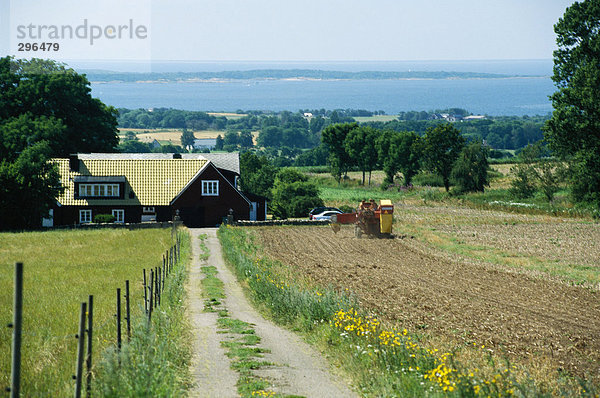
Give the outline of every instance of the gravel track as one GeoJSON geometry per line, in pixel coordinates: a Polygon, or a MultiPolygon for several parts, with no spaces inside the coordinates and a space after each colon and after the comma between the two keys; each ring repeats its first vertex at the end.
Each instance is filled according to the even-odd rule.
{"type": "Polygon", "coordinates": [[[224,264],[215,227],[214,228],[191,229],[192,243],[194,259],[192,263],[188,292],[190,299],[190,313],[195,331],[193,371],[196,387],[190,395],[218,397],[239,396],[235,389],[238,374],[228,369],[230,362],[219,345],[219,341],[223,339],[223,334],[217,334],[216,313],[202,313],[203,305],[200,282],[202,278],[201,266],[211,265],[217,268],[219,278],[223,281],[226,297],[224,304],[231,317],[252,324],[256,333],[261,339],[260,347],[271,351],[265,354],[264,360],[276,364],[257,371],[257,375],[266,378],[271,382],[273,391],[283,394],[290,394],[308,397],[356,397],[343,380],[331,373],[328,365],[317,351],[293,333],[276,325],[272,322],[263,318],[250,304],[234,276],[224,264]],[[199,259],[201,234],[207,234],[206,244],[211,253],[207,262],[199,259]]]}

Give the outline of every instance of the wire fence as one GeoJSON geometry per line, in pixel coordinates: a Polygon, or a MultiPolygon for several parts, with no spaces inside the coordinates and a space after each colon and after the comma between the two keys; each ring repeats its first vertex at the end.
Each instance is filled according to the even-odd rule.
{"type": "MultiPolygon", "coordinates": [[[[93,366],[92,359],[94,334],[114,324],[115,330],[115,345],[118,351],[122,349],[123,329],[128,340],[131,336],[131,314],[130,281],[126,279],[124,294],[119,287],[116,291],[116,300],[115,313],[100,325],[95,327],[93,323],[94,297],[89,294],[88,301],[81,303],[78,330],[76,334],[70,334],[63,336],[43,336],[48,339],[63,340],[75,337],[77,341],[77,355],[75,363],[75,373],[72,377],[75,383],[74,388],[74,397],[81,398],[85,378],[85,386],[86,396],[91,396],[93,366]],[[123,303],[126,311],[123,316],[123,303]]],[[[17,262],[15,266],[13,310],[13,321],[7,325],[12,329],[11,372],[10,385],[5,388],[12,398],[20,397],[21,391],[21,349],[24,338],[40,336],[38,332],[22,331],[23,307],[23,263],[17,262]]],[[[163,254],[161,266],[143,270],[142,281],[144,293],[144,314],[148,322],[151,322],[152,314],[160,305],[166,281],[172,272],[174,267],[180,260],[181,238],[180,233],[175,233],[175,243],[163,254]]]]}

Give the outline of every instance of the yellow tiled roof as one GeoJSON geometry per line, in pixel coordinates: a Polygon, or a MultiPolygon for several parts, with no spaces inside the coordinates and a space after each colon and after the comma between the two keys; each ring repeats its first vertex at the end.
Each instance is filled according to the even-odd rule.
{"type": "Polygon", "coordinates": [[[176,197],[206,164],[208,160],[200,157],[193,159],[122,159],[108,158],[90,159],[90,155],[79,159],[80,167],[78,172],[71,171],[69,167],[69,159],[52,159],[57,163],[65,191],[57,200],[62,205],[73,205],[84,206],[97,204],[110,205],[128,205],[157,206],[169,205],[172,199],[176,197]],[[123,176],[128,181],[125,185],[124,199],[74,199],[74,179],[79,176],[123,176]],[[131,189],[136,196],[130,198],[129,193],[131,189]]]}

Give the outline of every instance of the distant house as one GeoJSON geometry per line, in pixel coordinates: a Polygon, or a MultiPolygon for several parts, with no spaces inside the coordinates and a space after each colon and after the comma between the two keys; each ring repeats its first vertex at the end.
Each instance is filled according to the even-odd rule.
{"type": "Polygon", "coordinates": [[[213,149],[216,145],[216,139],[194,139],[193,148],[194,149],[198,150],[199,149],[213,149]]]}
{"type": "MultiPolygon", "coordinates": [[[[217,226],[232,210],[234,219],[251,220],[253,207],[259,205],[248,199],[236,186],[240,174],[238,153],[213,154],[79,154],[53,160],[58,166],[62,183],[65,189],[52,210],[52,220],[45,220],[44,225],[52,226],[91,223],[97,214],[113,214],[117,223],[136,223],[146,221],[171,221],[178,211],[186,227],[217,226]]],[[[263,204],[266,210],[266,199],[263,204]]]]}

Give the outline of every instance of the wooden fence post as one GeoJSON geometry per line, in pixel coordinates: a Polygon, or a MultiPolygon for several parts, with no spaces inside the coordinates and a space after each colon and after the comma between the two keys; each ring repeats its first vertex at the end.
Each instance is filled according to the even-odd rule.
{"type": "Polygon", "coordinates": [[[87,349],[86,368],[87,374],[86,383],[86,394],[88,397],[91,396],[91,384],[92,376],[91,372],[92,366],[92,341],[93,335],[93,295],[89,295],[88,312],[87,321],[88,319],[87,338],[87,349]]]}
{"type": "Polygon", "coordinates": [[[154,278],[154,274],[153,270],[150,270],[150,287],[149,292],[150,290],[149,301],[148,321],[150,324],[153,308],[153,301],[154,303],[153,296],[153,288],[154,278]]]}
{"type": "Polygon", "coordinates": [[[13,328],[12,347],[11,383],[10,390],[10,398],[16,398],[20,396],[20,384],[21,362],[22,323],[22,310],[23,302],[22,298],[23,294],[23,263],[17,262],[15,266],[14,293],[13,314],[13,323],[8,325],[8,326],[13,328]]]}
{"type": "Polygon", "coordinates": [[[155,303],[156,307],[160,306],[160,281],[160,273],[158,269],[159,268],[155,268],[156,277],[155,286],[155,295],[156,301],[155,303]]]}
{"type": "Polygon", "coordinates": [[[81,305],[80,318],[79,327],[79,331],[76,337],[78,338],[78,344],[77,359],[75,381],[76,379],[75,394],[75,398],[81,398],[82,376],[84,355],[85,335],[85,326],[86,308],[86,304],[84,301],[81,305]]]}
{"type": "Polygon", "coordinates": [[[143,272],[143,277],[144,295],[144,308],[146,315],[148,312],[148,307],[147,288],[146,270],[144,267],[143,272]]]}
{"type": "Polygon", "coordinates": [[[117,311],[116,316],[117,320],[117,346],[119,352],[121,349],[121,289],[117,287],[117,311]]]}
{"type": "Polygon", "coordinates": [[[125,297],[126,301],[126,313],[127,329],[127,333],[128,343],[130,340],[131,336],[131,332],[130,311],[130,293],[129,280],[126,280],[126,293],[125,297]]]}

